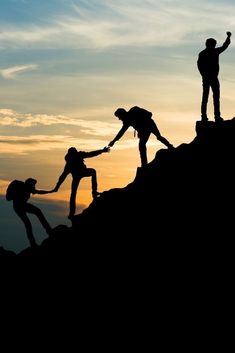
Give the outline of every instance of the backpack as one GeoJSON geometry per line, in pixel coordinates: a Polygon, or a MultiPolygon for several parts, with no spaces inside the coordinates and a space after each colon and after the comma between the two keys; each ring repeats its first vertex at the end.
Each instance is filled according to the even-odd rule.
{"type": "Polygon", "coordinates": [[[134,130],[134,137],[136,134],[136,130],[137,132],[139,128],[150,124],[147,123],[150,121],[152,117],[152,113],[149,111],[143,108],[137,107],[139,106],[134,106],[128,111],[129,117],[130,115],[131,126],[133,126],[134,130]]]}
{"type": "Polygon", "coordinates": [[[149,119],[147,120],[151,119],[152,115],[152,112],[149,111],[143,108],[137,107],[139,106],[135,106],[131,108],[128,113],[129,113],[137,118],[136,119],[142,118],[140,119],[149,119]]]}
{"type": "Polygon", "coordinates": [[[6,192],[6,200],[9,201],[13,200],[15,197],[16,196],[20,194],[25,188],[25,183],[22,181],[17,180],[13,180],[8,186],[6,192]]]}

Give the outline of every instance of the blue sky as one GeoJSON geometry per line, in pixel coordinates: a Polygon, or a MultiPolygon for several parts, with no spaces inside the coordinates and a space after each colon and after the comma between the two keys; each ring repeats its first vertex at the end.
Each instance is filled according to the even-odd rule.
{"type": "MultiPolygon", "coordinates": [[[[129,108],[135,104],[151,110],[162,133],[175,145],[191,141],[195,135],[195,123],[200,117],[201,79],[196,67],[197,55],[203,49],[206,38],[215,37],[219,45],[223,44],[228,30],[233,32],[235,21],[235,1],[210,1],[200,0],[196,2],[172,0],[86,0],[1,0],[0,7],[0,194],[4,196],[6,184],[14,178],[25,179],[31,176],[38,180],[40,188],[52,188],[64,165],[64,158],[67,148],[74,146],[82,150],[92,150],[104,147],[118,131],[120,124],[113,115],[117,107],[129,108]]],[[[111,187],[122,187],[132,180],[139,162],[138,143],[130,130],[108,155],[89,160],[88,165],[97,169],[100,189],[105,190],[111,187]]],[[[232,44],[220,57],[221,69],[220,73],[222,114],[226,120],[234,116],[234,88],[235,80],[233,35],[232,44]]],[[[54,202],[56,208],[68,201],[70,184],[69,179],[58,194],[40,199],[50,205],[54,202]]],[[[79,190],[78,206],[80,211],[90,200],[90,183],[86,180],[79,190]]],[[[148,143],[149,159],[153,158],[157,150],[163,146],[153,138],[148,143]]],[[[16,228],[9,222],[8,234],[14,234],[16,228]]],[[[59,212],[60,222],[65,222],[66,216],[59,212]]],[[[1,199],[1,208],[10,207],[1,199]]],[[[209,105],[210,119],[212,115],[211,101],[209,105]]]]}

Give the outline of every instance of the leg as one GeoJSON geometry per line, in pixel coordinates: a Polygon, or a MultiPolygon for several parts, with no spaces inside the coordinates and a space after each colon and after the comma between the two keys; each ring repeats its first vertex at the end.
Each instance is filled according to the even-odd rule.
{"type": "Polygon", "coordinates": [[[96,170],[92,168],[87,168],[84,174],[85,177],[91,176],[92,180],[92,193],[93,197],[96,197],[98,195],[97,188],[97,177],[96,170]]]}
{"type": "Polygon", "coordinates": [[[152,124],[152,128],[151,132],[156,136],[159,141],[163,143],[163,144],[169,148],[173,148],[173,146],[166,138],[161,135],[159,130],[158,129],[156,124],[154,123],[156,122],[152,122],[155,124],[152,124]]]}
{"type": "Polygon", "coordinates": [[[203,77],[202,80],[203,91],[202,95],[201,110],[201,116],[203,121],[207,121],[208,120],[207,115],[207,106],[209,94],[209,90],[210,86],[209,81],[207,78],[203,77]]]}
{"type": "Polygon", "coordinates": [[[220,120],[222,119],[220,115],[220,86],[218,78],[216,77],[211,83],[211,87],[213,92],[213,96],[214,110],[214,114],[215,120],[220,120]]]}
{"type": "Polygon", "coordinates": [[[49,233],[50,235],[52,229],[50,225],[43,214],[41,210],[37,207],[31,204],[27,203],[26,208],[26,212],[36,215],[40,222],[46,231],[48,235],[49,233]]]}
{"type": "Polygon", "coordinates": [[[141,166],[143,167],[147,165],[148,164],[147,155],[147,151],[146,144],[149,138],[150,134],[150,132],[146,133],[139,133],[139,149],[141,161],[141,166]]]}
{"type": "Polygon", "coordinates": [[[33,235],[31,222],[30,221],[27,215],[25,210],[19,209],[17,208],[19,207],[14,207],[14,209],[16,213],[23,222],[25,226],[26,230],[27,237],[29,241],[31,247],[36,247],[37,245],[37,244],[33,235]]]}
{"type": "Polygon", "coordinates": [[[71,187],[70,204],[70,208],[69,217],[70,217],[74,216],[76,209],[76,197],[77,191],[81,178],[74,178],[74,176],[72,182],[71,187]]]}

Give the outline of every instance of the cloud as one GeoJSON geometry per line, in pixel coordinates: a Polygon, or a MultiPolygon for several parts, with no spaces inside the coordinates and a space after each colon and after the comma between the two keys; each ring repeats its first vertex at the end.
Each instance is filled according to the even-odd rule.
{"type": "Polygon", "coordinates": [[[136,0],[129,2],[125,0],[111,0],[107,2],[103,2],[95,0],[90,0],[89,6],[81,6],[80,1],[73,1],[77,17],[73,16],[59,16],[57,22],[58,26],[62,29],[62,33],[69,35],[68,42],[71,46],[70,40],[75,35],[80,46],[81,47],[105,48],[119,46],[125,47],[138,46],[144,47],[153,46],[168,46],[181,44],[186,42],[190,43],[198,40],[203,32],[213,31],[217,33],[220,29],[225,33],[224,26],[225,22],[233,27],[235,21],[232,15],[235,9],[235,6],[230,4],[211,4],[205,1],[199,1],[196,3],[190,3],[187,1],[181,1],[150,0],[146,1],[136,0]],[[219,23],[214,18],[219,18],[219,23]]]}
{"type": "Polygon", "coordinates": [[[0,146],[1,154],[12,154],[14,155],[29,154],[36,151],[46,151],[58,149],[67,149],[67,146],[73,145],[78,142],[76,139],[70,136],[62,135],[46,136],[48,135],[32,135],[27,137],[11,136],[0,136],[0,146]]]}
{"type": "Polygon", "coordinates": [[[37,69],[38,67],[38,65],[34,64],[28,64],[30,65],[15,66],[8,68],[0,70],[0,72],[1,76],[7,79],[11,79],[15,77],[17,75],[24,72],[37,69]]]}
{"type": "Polygon", "coordinates": [[[18,113],[13,110],[9,109],[0,109],[0,126],[15,126],[25,128],[36,126],[46,126],[58,124],[61,125],[67,125],[78,126],[84,134],[100,136],[106,136],[114,134],[117,130],[119,125],[117,123],[113,123],[103,122],[95,120],[87,120],[72,118],[66,116],[60,115],[34,114],[24,114],[18,113]]]}
{"type": "MultiPolygon", "coordinates": [[[[6,154],[15,155],[13,156],[29,154],[38,151],[67,150],[69,146],[75,146],[81,150],[95,150],[103,148],[109,142],[106,140],[96,139],[76,138],[66,135],[56,135],[52,136],[42,135],[33,135],[28,137],[10,136],[0,136],[0,147],[1,155],[6,154]]],[[[131,139],[125,138],[118,143],[115,149],[124,149],[135,148],[138,144],[138,139],[131,139]]],[[[160,144],[157,142],[155,143],[149,142],[148,145],[153,145],[160,144]]]]}
{"type": "MultiPolygon", "coordinates": [[[[0,32],[0,41],[8,45],[19,46],[31,44],[40,45],[44,47],[89,48],[99,48],[104,49],[109,47],[122,46],[139,46],[143,47],[154,46],[164,46],[177,45],[183,41],[189,43],[197,41],[204,33],[212,31],[217,34],[219,31],[226,32],[225,25],[232,28],[235,23],[233,14],[235,10],[234,4],[214,3],[212,4],[208,1],[198,1],[193,3],[185,0],[183,1],[150,0],[146,1],[134,0],[130,2],[122,0],[117,1],[113,0],[106,1],[90,0],[88,5],[84,2],[74,0],[71,7],[67,6],[66,11],[61,12],[56,8],[53,14],[50,14],[51,21],[42,25],[36,25],[29,22],[22,27],[17,27],[13,24],[0,32]]],[[[47,13],[45,17],[47,20],[47,13]]]]}
{"type": "Polygon", "coordinates": [[[102,140],[98,139],[84,139],[80,138],[78,139],[71,136],[65,135],[32,135],[27,137],[11,136],[0,136],[0,148],[1,154],[11,154],[15,155],[30,154],[36,151],[66,150],[68,149],[68,146],[78,146],[79,144],[79,149],[89,150],[94,149],[99,149],[103,147],[107,144],[107,141],[102,140]]]}

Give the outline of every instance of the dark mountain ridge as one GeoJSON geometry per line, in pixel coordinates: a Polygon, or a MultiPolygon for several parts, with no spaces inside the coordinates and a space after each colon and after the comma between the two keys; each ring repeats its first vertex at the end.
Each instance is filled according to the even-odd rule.
{"type": "Polygon", "coordinates": [[[222,261],[229,261],[232,249],[234,228],[233,214],[234,196],[234,168],[233,164],[235,148],[235,118],[220,123],[210,122],[203,123],[199,121],[196,124],[196,136],[190,144],[183,144],[172,150],[162,149],[157,152],[153,161],[145,168],[137,168],[136,178],[123,189],[113,189],[105,192],[80,214],[75,217],[70,228],[62,225],[55,228],[52,236],[44,241],[38,249],[34,250],[30,248],[26,249],[16,256],[11,252],[1,251],[2,256],[20,259],[25,258],[48,258],[58,261],[72,261],[86,266],[123,267],[128,266],[129,270],[138,264],[138,268],[151,268],[157,264],[161,266],[184,265],[189,264],[196,266],[214,259],[218,256],[222,261]]]}

